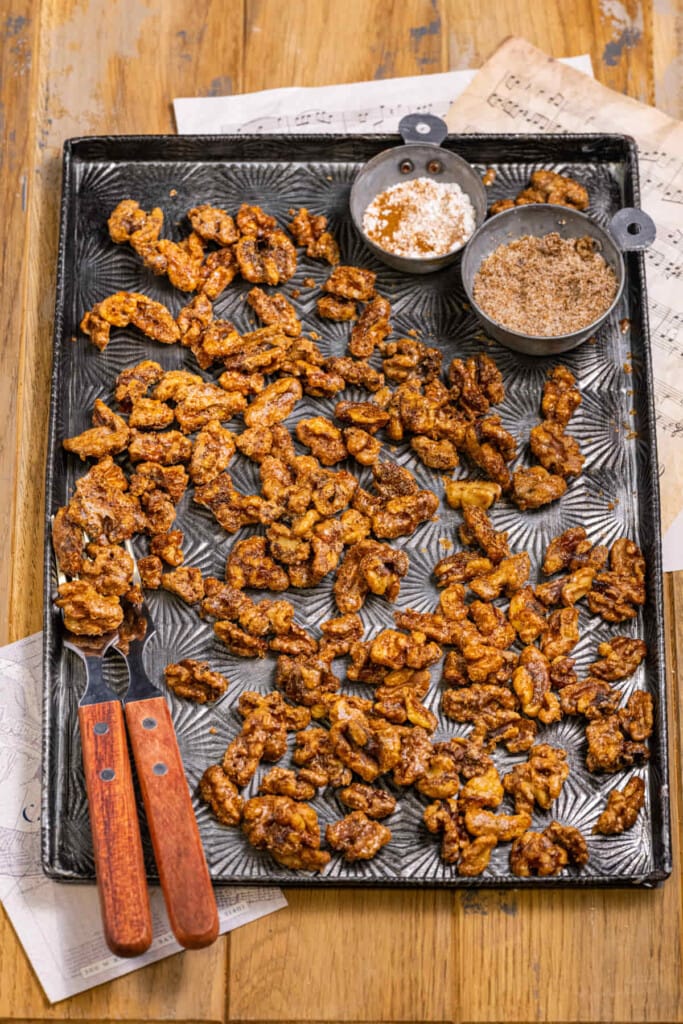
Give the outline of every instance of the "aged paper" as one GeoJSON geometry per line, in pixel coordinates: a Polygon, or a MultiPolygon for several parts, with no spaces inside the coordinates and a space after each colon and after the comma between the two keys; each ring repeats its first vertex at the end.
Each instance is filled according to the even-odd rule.
{"type": "MultiPolygon", "coordinates": [[[[180,951],[169,925],[162,895],[158,885],[149,890],[155,940],[147,952],[133,959],[122,959],[112,954],[104,942],[96,887],[92,884],[68,885],[50,880],[42,872],[40,842],[41,771],[42,633],[0,649],[0,783],[3,789],[0,804],[0,898],[49,1001],[56,1002],[180,951]]],[[[255,887],[219,887],[215,889],[222,934],[288,905],[280,889],[255,887]]]]}
{"type": "Polygon", "coordinates": [[[497,50],[451,107],[446,119],[452,132],[608,132],[632,135],[638,143],[643,207],[657,224],[657,239],[646,255],[650,324],[652,334],[664,540],[665,570],[683,569],[683,519],[677,518],[683,509],[683,265],[683,124],[648,106],[617,93],[544,54],[523,39],[510,38],[497,50]]]}

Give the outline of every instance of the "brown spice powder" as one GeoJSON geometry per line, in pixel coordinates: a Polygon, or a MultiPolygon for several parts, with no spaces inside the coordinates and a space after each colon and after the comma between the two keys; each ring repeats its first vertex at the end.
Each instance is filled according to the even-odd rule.
{"type": "Polygon", "coordinates": [[[529,336],[557,336],[571,333],[589,325],[607,311],[617,293],[617,280],[615,274],[595,248],[594,240],[589,237],[563,240],[556,232],[543,237],[523,236],[508,244],[500,246],[483,261],[474,280],[474,298],[485,313],[503,326],[529,336]]]}

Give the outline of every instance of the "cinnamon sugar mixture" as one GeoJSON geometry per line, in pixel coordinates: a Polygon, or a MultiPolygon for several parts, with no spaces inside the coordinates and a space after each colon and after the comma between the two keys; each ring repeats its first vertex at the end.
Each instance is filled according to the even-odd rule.
{"type": "Polygon", "coordinates": [[[484,312],[502,326],[530,336],[557,336],[571,333],[589,325],[607,311],[617,293],[617,280],[613,271],[597,251],[592,238],[563,239],[555,232],[542,237],[523,236],[508,244],[500,246],[483,261],[474,280],[474,298],[484,312]]]}
{"type": "Polygon", "coordinates": [[[442,256],[460,248],[469,238],[475,230],[475,213],[469,197],[456,183],[440,183],[428,178],[423,177],[396,184],[377,195],[367,208],[363,217],[363,228],[367,236],[384,250],[399,256],[418,258],[442,256]]]}

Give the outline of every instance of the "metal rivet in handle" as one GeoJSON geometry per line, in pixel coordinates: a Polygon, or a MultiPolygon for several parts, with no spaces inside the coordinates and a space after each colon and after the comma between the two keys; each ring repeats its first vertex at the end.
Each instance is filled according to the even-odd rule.
{"type": "Polygon", "coordinates": [[[98,735],[103,735],[109,732],[109,727],[108,723],[102,721],[94,724],[93,729],[94,733],[98,735]]]}
{"type": "Polygon", "coordinates": [[[413,163],[409,160],[403,160],[400,165],[400,170],[402,174],[407,174],[413,171],[413,163]]]}
{"type": "Polygon", "coordinates": [[[440,161],[436,160],[431,160],[427,165],[427,171],[432,174],[438,174],[442,172],[443,166],[440,161]]]}
{"type": "Polygon", "coordinates": [[[142,725],[144,729],[149,730],[156,728],[157,724],[157,720],[152,717],[147,717],[142,720],[142,725]]]}
{"type": "Polygon", "coordinates": [[[106,768],[101,770],[99,774],[101,779],[104,781],[112,781],[115,777],[115,771],[110,768],[106,768]]]}
{"type": "Polygon", "coordinates": [[[641,225],[636,222],[632,222],[634,223],[629,224],[627,230],[629,234],[634,235],[640,234],[641,230],[641,225]]]}
{"type": "Polygon", "coordinates": [[[158,776],[162,776],[166,774],[168,770],[168,768],[166,764],[162,762],[157,762],[153,767],[153,773],[158,776]]]}
{"type": "Polygon", "coordinates": [[[423,134],[429,134],[431,129],[429,123],[421,122],[415,125],[415,129],[418,133],[423,134]]]}

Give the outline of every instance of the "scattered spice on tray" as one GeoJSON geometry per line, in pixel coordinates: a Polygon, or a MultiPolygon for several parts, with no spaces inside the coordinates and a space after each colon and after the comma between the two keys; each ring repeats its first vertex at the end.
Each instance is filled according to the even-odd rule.
{"type": "Polygon", "coordinates": [[[440,183],[424,177],[398,183],[377,195],[367,208],[363,217],[363,228],[368,237],[385,251],[404,257],[423,258],[442,256],[461,248],[475,230],[475,213],[469,196],[455,183],[440,183]]]}
{"type": "Polygon", "coordinates": [[[606,312],[618,292],[616,275],[598,252],[592,238],[564,239],[554,232],[542,237],[526,235],[498,248],[483,260],[474,280],[474,298],[484,312],[502,326],[530,336],[557,336],[571,333],[589,325],[606,312]]]}

